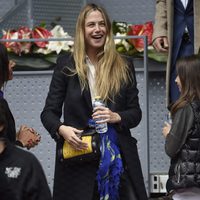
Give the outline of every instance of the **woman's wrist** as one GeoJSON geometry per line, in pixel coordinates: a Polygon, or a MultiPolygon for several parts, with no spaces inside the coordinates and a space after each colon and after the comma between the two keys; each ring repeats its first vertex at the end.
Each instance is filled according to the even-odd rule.
{"type": "Polygon", "coordinates": [[[61,136],[63,136],[63,133],[64,131],[63,132],[65,125],[61,124],[58,129],[58,134],[61,136]]]}
{"type": "Polygon", "coordinates": [[[115,122],[116,123],[120,123],[121,121],[121,117],[118,113],[114,113],[115,117],[114,116],[115,122]]]}
{"type": "Polygon", "coordinates": [[[24,145],[21,141],[17,139],[15,143],[15,145],[22,147],[24,147],[24,145]]]}

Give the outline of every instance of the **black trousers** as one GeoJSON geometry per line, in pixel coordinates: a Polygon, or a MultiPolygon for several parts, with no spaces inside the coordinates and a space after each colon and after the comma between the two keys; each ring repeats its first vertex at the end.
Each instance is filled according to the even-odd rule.
{"type": "MultiPolygon", "coordinates": [[[[133,187],[128,174],[127,170],[125,168],[124,172],[121,177],[119,189],[119,199],[115,199],[118,200],[137,200],[138,198],[136,196],[134,189],[134,187],[133,187]]],[[[93,198],[92,200],[100,200],[100,198],[98,192],[97,185],[96,183],[94,191],[93,198]]]]}

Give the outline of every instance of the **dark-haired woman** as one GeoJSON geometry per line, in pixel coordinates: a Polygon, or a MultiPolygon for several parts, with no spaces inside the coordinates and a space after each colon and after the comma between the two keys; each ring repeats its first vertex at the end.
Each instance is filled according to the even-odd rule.
{"type": "Polygon", "coordinates": [[[3,200],[52,200],[50,191],[44,172],[40,163],[37,159],[33,154],[18,147],[10,142],[7,135],[10,135],[8,131],[10,131],[9,126],[9,118],[10,112],[5,106],[5,99],[1,98],[0,101],[0,199],[3,200]]]}
{"type": "Polygon", "coordinates": [[[180,97],[171,108],[172,124],[166,123],[163,129],[163,134],[166,138],[165,150],[167,154],[171,159],[171,163],[169,173],[169,178],[167,182],[167,191],[172,194],[173,200],[196,200],[200,199],[200,86],[199,82],[200,78],[200,57],[196,55],[191,55],[193,56],[184,57],[178,60],[176,67],[177,73],[176,82],[180,91],[180,97]]]}
{"type": "MultiPolygon", "coordinates": [[[[9,123],[9,127],[8,125],[9,130],[8,132],[9,134],[7,136],[10,141],[22,147],[25,147],[29,149],[33,147],[39,143],[40,139],[40,135],[32,128],[30,128],[25,125],[21,125],[19,130],[20,131],[16,132],[15,122],[12,114],[8,105],[7,101],[5,101],[3,102],[5,107],[8,111],[10,113],[8,121],[9,123]]],[[[9,61],[8,54],[6,47],[2,44],[0,42],[0,99],[5,97],[4,96],[3,92],[7,81],[14,79],[13,78],[13,68],[15,65],[16,64],[12,61],[9,61]]]]}

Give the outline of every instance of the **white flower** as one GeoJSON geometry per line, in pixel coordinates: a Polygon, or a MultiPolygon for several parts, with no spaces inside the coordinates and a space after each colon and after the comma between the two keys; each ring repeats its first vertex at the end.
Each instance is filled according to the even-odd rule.
{"type": "Polygon", "coordinates": [[[149,45],[148,48],[148,50],[154,50],[154,47],[151,45],[149,45]]]}
{"type": "Polygon", "coordinates": [[[129,52],[130,47],[131,47],[130,43],[129,43],[124,39],[123,38],[122,43],[124,46],[127,52],[128,50],[129,52]]]}
{"type": "Polygon", "coordinates": [[[15,32],[11,34],[11,33],[4,30],[2,30],[3,35],[7,35],[7,37],[11,37],[6,39],[18,39],[18,32],[15,32]]]}
{"type": "Polygon", "coordinates": [[[41,54],[39,53],[46,55],[51,53],[52,51],[52,50],[44,48],[40,48],[36,49],[32,52],[34,53],[38,53],[41,54]]]}
{"type": "MultiPolygon", "coordinates": [[[[57,55],[58,54],[63,50],[66,51],[70,50],[70,45],[71,47],[74,43],[74,42],[70,40],[71,41],[67,41],[64,40],[60,41],[49,41],[49,44],[47,46],[47,50],[51,52],[52,51],[56,51],[57,55]]],[[[73,37],[69,36],[67,32],[64,32],[64,29],[59,25],[55,26],[51,31],[51,32],[53,36],[53,38],[71,38],[73,37]]]]}
{"type": "MultiPolygon", "coordinates": [[[[121,44],[123,42],[121,41],[125,39],[123,39],[115,39],[115,44],[121,44]]],[[[116,36],[126,36],[128,34],[124,33],[120,33],[118,32],[117,31],[116,36]]]]}

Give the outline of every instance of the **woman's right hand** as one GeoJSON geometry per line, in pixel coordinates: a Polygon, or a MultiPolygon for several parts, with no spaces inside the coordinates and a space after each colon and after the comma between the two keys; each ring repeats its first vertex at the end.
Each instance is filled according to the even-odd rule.
{"type": "Polygon", "coordinates": [[[79,150],[84,150],[88,148],[88,144],[82,141],[81,138],[81,134],[83,131],[84,130],[80,130],[72,127],[71,126],[61,125],[58,130],[59,133],[74,149],[79,150]]]}

